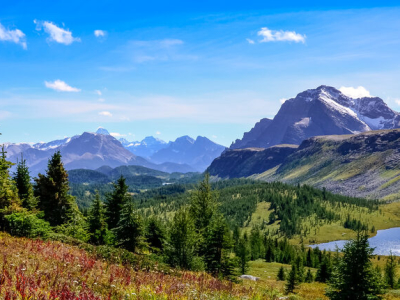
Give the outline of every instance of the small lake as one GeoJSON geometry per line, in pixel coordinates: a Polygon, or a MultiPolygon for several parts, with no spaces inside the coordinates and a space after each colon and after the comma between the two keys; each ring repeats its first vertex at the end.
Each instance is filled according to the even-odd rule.
{"type": "MultiPolygon", "coordinates": [[[[397,228],[392,228],[384,230],[378,230],[376,236],[369,238],[370,247],[375,248],[374,254],[379,255],[389,255],[391,250],[395,256],[400,256],[400,227],[395,227],[397,228]]],[[[332,242],[312,245],[309,246],[313,248],[319,247],[320,250],[326,250],[335,251],[337,246],[341,250],[347,241],[348,240],[340,240],[332,242]]]]}

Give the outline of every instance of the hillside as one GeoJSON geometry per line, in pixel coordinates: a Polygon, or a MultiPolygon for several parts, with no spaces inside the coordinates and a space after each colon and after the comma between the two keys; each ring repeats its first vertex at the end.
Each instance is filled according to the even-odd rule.
{"type": "Polygon", "coordinates": [[[351,134],[373,130],[400,128],[400,114],[390,109],[387,105],[381,98],[375,97],[352,98],[345,95],[337,89],[333,87],[322,85],[315,89],[310,89],[300,93],[295,97],[285,101],[272,121],[268,119],[263,119],[255,125],[255,127],[245,134],[241,140],[237,140],[231,145],[231,149],[256,147],[261,148],[266,148],[280,144],[295,144],[299,145],[302,141],[313,136],[351,134]]]}
{"type": "MultiPolygon", "coordinates": [[[[123,260],[119,255],[125,252],[120,251],[115,259],[104,259],[79,248],[58,242],[49,242],[12,237],[4,233],[0,233],[0,253],[4,258],[1,264],[1,270],[0,298],[5,299],[93,300],[110,299],[192,299],[193,294],[198,298],[217,297],[221,299],[241,299],[245,296],[250,297],[258,295],[262,297],[262,293],[258,291],[253,291],[243,286],[216,279],[204,273],[182,272],[167,268],[158,268],[155,263],[150,261],[144,256],[136,256],[130,253],[131,260],[122,264],[123,260]]],[[[87,244],[88,249],[94,249],[87,244]]]]}
{"type": "Polygon", "coordinates": [[[219,158],[214,161],[209,169],[211,175],[224,178],[239,177],[248,177],[268,181],[280,181],[295,184],[299,183],[312,185],[320,188],[324,187],[333,192],[354,196],[394,200],[399,198],[398,191],[400,187],[400,165],[399,161],[400,137],[400,129],[373,131],[352,135],[314,137],[304,141],[294,152],[282,160],[269,156],[271,160],[277,163],[271,164],[261,171],[251,167],[265,164],[265,157],[270,150],[258,151],[247,149],[241,150],[241,157],[233,150],[227,151],[219,158]],[[229,169],[224,167],[229,162],[229,169]]]}

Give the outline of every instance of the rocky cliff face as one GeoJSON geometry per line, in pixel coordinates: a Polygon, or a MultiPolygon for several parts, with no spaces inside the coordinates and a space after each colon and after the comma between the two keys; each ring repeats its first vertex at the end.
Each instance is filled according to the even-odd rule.
{"type": "Polygon", "coordinates": [[[370,97],[354,99],[345,95],[335,88],[327,86],[320,86],[320,87],[302,92],[295,97],[284,102],[279,111],[272,121],[265,121],[261,120],[251,131],[244,134],[243,140],[238,140],[230,146],[232,149],[241,148],[256,147],[267,148],[279,144],[300,144],[303,140],[314,136],[352,134],[374,130],[400,128],[400,114],[390,109],[383,100],[377,97],[370,97]]]}
{"type": "Polygon", "coordinates": [[[253,151],[249,149],[227,151],[212,163],[209,169],[211,175],[223,178],[246,177],[269,181],[280,181],[295,184],[309,184],[320,188],[324,187],[334,192],[348,195],[393,200],[400,199],[400,129],[371,131],[352,135],[342,135],[320,136],[307,139],[296,149],[292,149],[292,153],[285,153],[285,157],[270,155],[270,162],[266,157],[267,151],[277,147],[273,147],[263,150],[253,151]],[[243,151],[244,156],[234,155],[235,151],[243,151]]]}

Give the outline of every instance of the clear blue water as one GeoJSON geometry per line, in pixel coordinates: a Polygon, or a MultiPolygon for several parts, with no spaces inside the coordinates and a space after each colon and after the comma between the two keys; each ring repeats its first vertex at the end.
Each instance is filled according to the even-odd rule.
{"type": "MultiPolygon", "coordinates": [[[[392,228],[384,230],[378,230],[376,236],[369,238],[369,242],[371,247],[375,248],[374,254],[379,255],[389,255],[391,250],[395,256],[400,256],[400,227],[395,227],[397,228],[392,228]]],[[[336,249],[336,244],[339,249],[342,249],[346,242],[349,242],[345,240],[340,240],[332,242],[313,245],[309,246],[313,248],[318,247],[322,250],[326,250],[335,251],[336,249]]]]}

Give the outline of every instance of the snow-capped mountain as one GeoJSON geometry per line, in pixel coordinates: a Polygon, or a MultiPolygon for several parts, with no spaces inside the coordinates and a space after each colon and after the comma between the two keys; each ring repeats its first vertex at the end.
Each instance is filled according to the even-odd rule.
{"type": "Polygon", "coordinates": [[[123,138],[119,139],[123,146],[131,152],[136,155],[148,158],[158,151],[168,146],[168,143],[160,139],[150,136],[149,136],[140,141],[141,142],[137,141],[130,142],[127,140],[123,138]]]}
{"type": "Polygon", "coordinates": [[[354,99],[345,95],[334,87],[324,86],[317,87],[319,88],[307,90],[288,100],[283,103],[279,111],[272,121],[263,119],[251,130],[244,134],[243,139],[237,140],[231,145],[231,149],[256,147],[265,148],[280,144],[299,144],[304,140],[312,136],[327,135],[353,134],[372,130],[400,128],[400,114],[390,109],[382,99],[377,97],[367,97],[354,99]]]}

